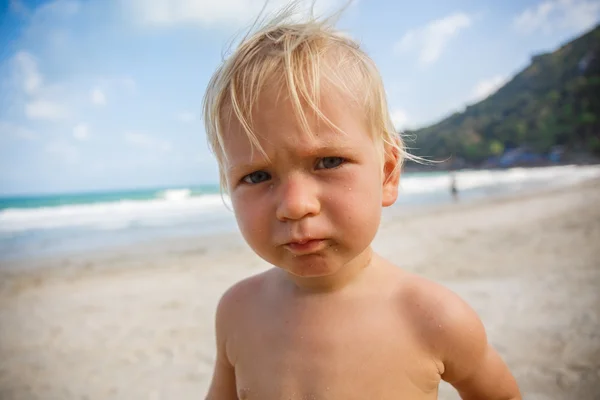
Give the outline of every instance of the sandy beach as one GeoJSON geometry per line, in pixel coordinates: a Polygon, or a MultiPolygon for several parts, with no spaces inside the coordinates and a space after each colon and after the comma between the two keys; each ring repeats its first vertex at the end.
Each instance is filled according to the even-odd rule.
{"type": "MultiPolygon", "coordinates": [[[[106,253],[8,263],[0,267],[0,400],[64,399],[202,399],[209,384],[214,356],[213,318],[215,306],[222,292],[235,281],[269,267],[251,252],[238,235],[223,235],[207,238],[152,243],[106,253]]],[[[591,400],[600,398],[600,181],[594,180],[573,186],[510,197],[449,205],[389,216],[384,220],[374,246],[376,250],[399,266],[444,284],[465,298],[481,316],[491,341],[505,359],[520,384],[525,400],[561,399],[591,400]]],[[[441,384],[440,399],[459,399],[449,386],[441,384]]]]}

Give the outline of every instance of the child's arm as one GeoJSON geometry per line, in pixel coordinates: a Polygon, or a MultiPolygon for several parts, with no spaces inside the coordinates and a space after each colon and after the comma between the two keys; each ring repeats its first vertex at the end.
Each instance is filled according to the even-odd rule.
{"type": "Polygon", "coordinates": [[[230,304],[231,300],[231,291],[223,296],[217,308],[215,328],[216,332],[216,358],[213,375],[209,390],[205,400],[238,400],[237,394],[234,368],[228,358],[226,349],[227,325],[231,321],[230,310],[232,305],[230,304]]]}
{"type": "Polygon", "coordinates": [[[516,382],[505,363],[488,342],[484,327],[475,311],[453,293],[445,293],[444,310],[439,322],[441,332],[439,347],[443,367],[442,378],[456,388],[463,400],[520,400],[521,396],[516,382]]]}

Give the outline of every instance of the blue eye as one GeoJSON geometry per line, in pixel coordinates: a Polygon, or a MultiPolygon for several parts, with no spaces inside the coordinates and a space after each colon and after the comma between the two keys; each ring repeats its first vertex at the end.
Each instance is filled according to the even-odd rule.
{"type": "Polygon", "coordinates": [[[242,178],[242,181],[246,183],[253,184],[257,184],[268,180],[272,177],[267,172],[261,171],[257,171],[252,173],[251,173],[242,178]]]}
{"type": "Polygon", "coordinates": [[[317,165],[317,169],[330,169],[335,168],[339,166],[345,161],[343,158],[339,157],[324,157],[319,160],[319,161],[317,165]]]}

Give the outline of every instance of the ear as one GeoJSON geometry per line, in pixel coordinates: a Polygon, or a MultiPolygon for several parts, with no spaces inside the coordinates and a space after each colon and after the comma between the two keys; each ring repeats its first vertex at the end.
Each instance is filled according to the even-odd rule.
{"type": "Polygon", "coordinates": [[[385,143],[384,148],[385,158],[383,168],[382,199],[382,206],[385,207],[391,206],[397,200],[400,175],[400,156],[398,148],[385,143]]]}

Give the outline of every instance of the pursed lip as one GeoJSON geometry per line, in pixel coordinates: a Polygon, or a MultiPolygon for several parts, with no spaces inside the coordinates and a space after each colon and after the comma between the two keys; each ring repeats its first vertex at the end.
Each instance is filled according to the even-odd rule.
{"type": "Polygon", "coordinates": [[[325,239],[308,238],[304,239],[295,239],[289,242],[284,245],[288,250],[295,254],[306,254],[314,252],[321,250],[325,247],[326,243],[325,239]]]}

